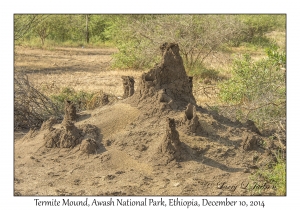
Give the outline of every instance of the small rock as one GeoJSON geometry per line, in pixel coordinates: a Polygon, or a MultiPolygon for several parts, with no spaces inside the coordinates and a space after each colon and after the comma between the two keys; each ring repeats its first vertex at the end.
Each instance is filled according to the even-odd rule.
{"type": "Polygon", "coordinates": [[[118,171],[114,174],[121,174],[125,173],[125,171],[118,171]]]}
{"type": "Polygon", "coordinates": [[[143,144],[139,144],[136,148],[136,150],[141,151],[141,152],[147,150],[148,147],[143,144]]]}
{"type": "Polygon", "coordinates": [[[74,182],[75,185],[79,185],[81,181],[80,179],[75,179],[74,182]]]}
{"type": "Polygon", "coordinates": [[[113,175],[108,175],[103,178],[105,180],[111,180],[115,178],[117,176],[113,175]]]}
{"type": "Polygon", "coordinates": [[[178,183],[176,183],[172,186],[177,187],[180,185],[179,181],[178,183]]]}

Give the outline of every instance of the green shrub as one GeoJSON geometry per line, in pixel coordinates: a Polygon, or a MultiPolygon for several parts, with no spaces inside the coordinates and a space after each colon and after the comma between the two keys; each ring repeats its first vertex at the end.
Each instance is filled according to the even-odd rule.
{"type": "Polygon", "coordinates": [[[50,97],[53,102],[57,105],[59,109],[62,114],[64,113],[64,108],[65,104],[64,103],[66,100],[71,101],[76,105],[77,111],[90,110],[94,109],[98,107],[106,105],[108,102],[112,102],[117,100],[115,96],[106,94],[102,90],[95,92],[75,91],[73,88],[65,87],[57,94],[51,95],[50,97]]]}
{"type": "Polygon", "coordinates": [[[180,53],[185,63],[185,66],[188,71],[193,69],[197,63],[201,63],[213,52],[217,50],[230,40],[234,40],[241,33],[240,28],[241,23],[232,15],[129,15],[123,16],[115,20],[115,26],[111,33],[115,35],[113,39],[119,51],[114,57],[114,63],[115,67],[140,68],[146,68],[151,67],[157,62],[161,56],[160,45],[166,42],[173,42],[179,44],[180,53]]]}
{"type": "Polygon", "coordinates": [[[159,62],[159,56],[157,56],[157,53],[153,53],[149,51],[145,50],[148,43],[147,41],[143,42],[139,42],[135,39],[130,39],[125,42],[119,41],[118,42],[118,53],[113,54],[113,62],[112,67],[114,68],[129,69],[131,68],[136,69],[144,69],[154,67],[155,63],[159,62]]]}
{"type": "Polygon", "coordinates": [[[222,102],[239,107],[238,111],[239,115],[242,119],[251,119],[261,125],[267,122],[281,120],[285,119],[286,99],[285,68],[286,61],[285,52],[279,52],[276,46],[266,49],[267,57],[257,61],[252,60],[250,56],[246,54],[242,59],[237,59],[233,62],[232,73],[232,78],[219,84],[220,91],[219,93],[219,97],[222,102]]]}
{"type": "Polygon", "coordinates": [[[21,14],[14,16],[14,20],[15,40],[18,41],[14,44],[24,44],[35,47],[40,47],[49,44],[49,41],[52,41],[55,45],[72,46],[81,46],[86,43],[86,29],[88,28],[90,42],[95,43],[103,43],[111,40],[110,34],[108,29],[113,25],[113,20],[111,15],[94,15],[72,14],[68,14],[64,15],[60,14],[39,14],[33,15],[21,14]],[[88,23],[86,26],[87,20],[88,15],[88,23]]]}
{"type": "Polygon", "coordinates": [[[72,88],[67,87],[63,88],[59,94],[56,94],[49,97],[58,105],[59,109],[63,112],[64,106],[64,101],[67,100],[71,101],[75,104],[79,111],[80,110],[85,110],[86,108],[87,103],[92,99],[94,94],[93,93],[89,93],[82,91],[77,92],[72,88]]]}
{"type": "Polygon", "coordinates": [[[259,14],[250,15],[246,14],[248,15],[238,15],[239,20],[243,23],[245,24],[244,31],[245,37],[244,35],[245,41],[250,41],[255,37],[260,37],[264,35],[266,33],[275,30],[285,30],[286,24],[286,16],[284,15],[263,14],[257,15],[259,14]]]}
{"type": "Polygon", "coordinates": [[[257,51],[259,48],[262,49],[270,47],[278,46],[277,45],[274,40],[271,39],[265,36],[255,36],[257,37],[253,37],[250,42],[245,42],[241,43],[241,46],[244,46],[248,48],[253,49],[253,51],[257,51]]]}
{"type": "Polygon", "coordinates": [[[206,68],[204,65],[198,64],[194,66],[193,69],[189,70],[188,73],[190,75],[194,77],[198,77],[203,79],[207,78],[208,79],[217,79],[219,78],[219,74],[220,72],[218,70],[206,68]]]}

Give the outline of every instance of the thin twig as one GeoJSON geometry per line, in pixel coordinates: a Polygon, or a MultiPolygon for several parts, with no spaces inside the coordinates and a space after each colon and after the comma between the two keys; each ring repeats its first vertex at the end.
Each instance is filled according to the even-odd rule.
{"type": "Polygon", "coordinates": [[[281,123],[281,121],[279,121],[279,124],[283,131],[286,132],[286,130],[281,123]]]}
{"type": "Polygon", "coordinates": [[[280,145],[281,149],[286,150],[286,146],[282,143],[280,136],[276,133],[274,135],[276,136],[280,145]]]}

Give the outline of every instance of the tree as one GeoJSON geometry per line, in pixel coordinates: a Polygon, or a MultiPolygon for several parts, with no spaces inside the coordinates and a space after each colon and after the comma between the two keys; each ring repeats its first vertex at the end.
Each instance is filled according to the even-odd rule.
{"type": "Polygon", "coordinates": [[[16,14],[18,15],[14,15],[14,40],[18,40],[22,38],[28,33],[37,25],[41,22],[46,18],[47,18],[47,15],[30,15],[16,14]]]}
{"type": "Polygon", "coordinates": [[[126,64],[123,66],[138,68],[151,66],[156,62],[160,52],[158,46],[165,42],[174,42],[179,44],[180,48],[180,52],[184,59],[187,70],[193,69],[196,64],[202,64],[209,54],[216,50],[225,43],[239,36],[240,32],[241,24],[234,15],[129,15],[119,18],[117,23],[119,31],[115,37],[115,42],[120,52],[115,56],[117,64],[126,64]]]}
{"type": "Polygon", "coordinates": [[[89,43],[89,30],[88,26],[89,20],[89,15],[86,15],[86,43],[89,43]]]}
{"type": "Polygon", "coordinates": [[[256,37],[261,37],[267,33],[272,31],[275,29],[285,30],[286,24],[286,17],[285,15],[277,14],[276,15],[272,14],[258,14],[252,15],[246,14],[244,15],[236,15],[237,17],[241,22],[244,26],[241,30],[243,31],[243,35],[239,41],[245,41],[250,42],[256,37]]]}
{"type": "Polygon", "coordinates": [[[48,19],[43,21],[39,24],[35,26],[34,31],[37,34],[41,40],[41,44],[44,45],[45,40],[48,36],[50,34],[52,25],[52,21],[48,19]]]}

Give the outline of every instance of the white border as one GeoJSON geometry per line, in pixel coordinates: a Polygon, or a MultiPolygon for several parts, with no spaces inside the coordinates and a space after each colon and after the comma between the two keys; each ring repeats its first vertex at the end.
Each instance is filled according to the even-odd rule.
{"type": "MultiPolygon", "coordinates": [[[[0,128],[3,134],[1,136],[1,146],[0,159],[1,163],[0,196],[0,206],[4,209],[18,209],[17,207],[28,209],[34,209],[39,208],[34,206],[34,197],[14,197],[13,194],[13,13],[114,13],[112,14],[122,13],[215,13],[287,13],[287,89],[288,87],[287,100],[288,104],[287,111],[287,149],[288,160],[287,169],[287,197],[229,197],[229,199],[236,200],[252,200],[256,199],[265,201],[267,205],[264,209],[271,209],[285,207],[293,207],[298,206],[298,202],[297,192],[299,189],[299,182],[296,177],[298,170],[298,159],[296,155],[298,153],[299,139],[297,133],[299,125],[298,122],[299,105],[298,98],[299,97],[297,84],[299,84],[299,52],[299,13],[296,9],[298,5],[287,1],[286,2],[274,0],[270,1],[257,0],[245,1],[238,0],[232,1],[195,1],[188,0],[182,1],[159,1],[157,0],[145,1],[138,0],[134,1],[111,0],[103,1],[80,1],[82,2],[56,0],[48,1],[1,1],[1,7],[0,20],[1,24],[0,55],[1,64],[0,68],[1,114],[0,128]]],[[[213,200],[222,199],[225,197],[207,197],[213,200]]],[[[37,197],[40,198],[51,199],[56,197],[37,197]]],[[[84,197],[75,197],[74,200],[80,200],[84,197]]],[[[67,209],[72,209],[75,207],[68,207],[67,209]]]]}

